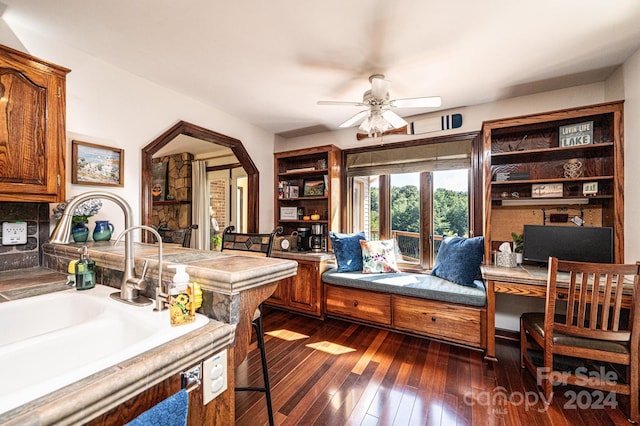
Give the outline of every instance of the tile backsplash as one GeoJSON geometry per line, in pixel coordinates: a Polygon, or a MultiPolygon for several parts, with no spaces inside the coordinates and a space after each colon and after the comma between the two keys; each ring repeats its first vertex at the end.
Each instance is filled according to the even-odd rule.
{"type": "MultiPolygon", "coordinates": [[[[50,225],[49,207],[49,203],[30,203],[8,202],[0,202],[0,223],[4,222],[25,221],[27,224],[27,243],[16,245],[0,245],[0,271],[5,271],[30,268],[42,265],[42,245],[48,241],[50,225]]],[[[2,231],[0,226],[0,237],[2,231]]]]}

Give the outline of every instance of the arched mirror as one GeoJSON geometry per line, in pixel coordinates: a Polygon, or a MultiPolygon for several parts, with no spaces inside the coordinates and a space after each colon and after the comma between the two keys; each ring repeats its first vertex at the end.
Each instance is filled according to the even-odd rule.
{"type": "MultiPolygon", "coordinates": [[[[142,224],[150,226],[167,226],[168,229],[179,225],[158,224],[158,207],[162,209],[166,206],[175,206],[177,215],[192,211],[192,208],[208,209],[212,217],[226,217],[221,226],[231,223],[247,232],[258,232],[258,198],[259,172],[240,140],[185,122],[180,121],[142,149],[141,194],[141,202],[142,224]],[[192,203],[192,196],[185,197],[180,191],[191,191],[191,168],[189,163],[189,188],[182,190],[174,185],[171,192],[165,190],[169,185],[158,186],[158,175],[163,173],[169,180],[169,173],[161,168],[200,159],[206,161],[207,183],[206,189],[213,192],[211,204],[206,206],[196,202],[192,203]],[[214,211],[227,207],[219,207],[220,199],[214,193],[218,193],[227,204],[233,203],[233,207],[224,212],[214,211]],[[157,164],[163,160],[166,164],[157,164]]],[[[143,232],[143,240],[150,241],[150,235],[143,232]]],[[[172,175],[181,175],[179,171],[172,175]]]]}

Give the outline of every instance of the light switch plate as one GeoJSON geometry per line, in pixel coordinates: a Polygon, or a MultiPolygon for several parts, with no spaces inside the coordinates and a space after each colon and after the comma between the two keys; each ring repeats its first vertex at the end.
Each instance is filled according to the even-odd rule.
{"type": "Polygon", "coordinates": [[[3,222],[2,227],[2,245],[12,245],[27,244],[27,226],[26,222],[17,221],[15,222],[3,222]]]}

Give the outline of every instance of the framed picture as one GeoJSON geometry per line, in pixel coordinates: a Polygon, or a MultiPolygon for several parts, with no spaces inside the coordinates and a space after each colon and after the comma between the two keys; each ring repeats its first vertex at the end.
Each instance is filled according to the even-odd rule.
{"type": "Polygon", "coordinates": [[[72,140],[72,184],[92,185],[124,187],[124,150],[90,143],[72,140]]]}
{"type": "Polygon", "coordinates": [[[324,179],[320,179],[316,180],[304,180],[303,195],[306,196],[323,196],[325,187],[324,179]]]}
{"type": "Polygon", "coordinates": [[[152,165],[152,186],[151,190],[153,201],[165,201],[167,193],[167,162],[154,162],[152,165]]]}
{"type": "Polygon", "coordinates": [[[532,184],[532,198],[542,198],[563,197],[563,183],[550,183],[548,184],[532,184]]]}

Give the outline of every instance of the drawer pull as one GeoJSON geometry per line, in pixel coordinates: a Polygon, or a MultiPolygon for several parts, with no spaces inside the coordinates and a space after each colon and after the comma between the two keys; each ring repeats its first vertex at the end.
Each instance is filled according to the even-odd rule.
{"type": "Polygon", "coordinates": [[[353,304],[354,307],[358,307],[358,301],[354,301],[353,304]]]}
{"type": "Polygon", "coordinates": [[[558,299],[563,299],[565,298],[565,294],[561,293],[558,293],[557,295],[558,299]]]}
{"type": "Polygon", "coordinates": [[[432,322],[435,322],[436,321],[436,317],[432,316],[431,318],[432,322]]]}

